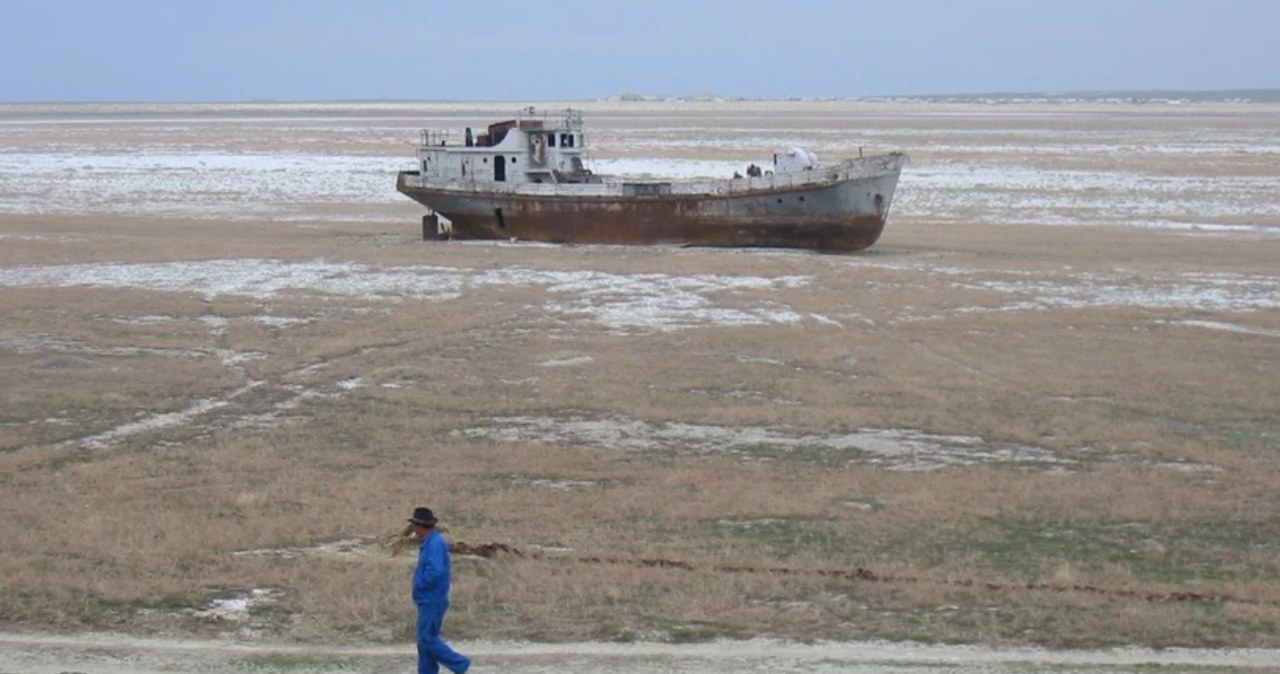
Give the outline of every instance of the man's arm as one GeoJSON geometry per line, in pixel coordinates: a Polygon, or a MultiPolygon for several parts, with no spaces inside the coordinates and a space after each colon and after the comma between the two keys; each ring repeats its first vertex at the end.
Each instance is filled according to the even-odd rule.
{"type": "Polygon", "coordinates": [[[429,537],[423,546],[414,578],[414,587],[415,595],[422,593],[428,593],[443,583],[447,567],[446,562],[447,546],[442,537],[437,535],[429,537]]]}

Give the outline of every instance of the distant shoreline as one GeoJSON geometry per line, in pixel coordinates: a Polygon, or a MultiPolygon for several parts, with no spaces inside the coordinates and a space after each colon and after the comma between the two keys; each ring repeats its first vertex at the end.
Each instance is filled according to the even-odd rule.
{"type": "MultiPolygon", "coordinates": [[[[797,101],[832,102],[920,102],[943,103],[1058,103],[1085,102],[1142,103],[1280,103],[1280,88],[1258,89],[1196,90],[1130,90],[960,93],[845,96],[748,97],[730,96],[708,93],[679,95],[643,94],[631,92],[602,97],[568,98],[552,98],[544,99],[572,102],[771,102],[797,101]]],[[[424,103],[477,104],[514,102],[518,99],[398,99],[283,99],[258,98],[238,100],[224,99],[194,100],[0,100],[0,105],[16,106],[41,105],[172,105],[195,104],[321,104],[424,103]]]]}
{"type": "Polygon", "coordinates": [[[995,93],[919,95],[895,97],[869,97],[862,100],[905,100],[939,102],[983,102],[992,100],[1015,102],[1132,102],[1280,102],[1280,89],[1238,89],[1234,90],[1206,90],[1200,91],[1156,90],[1081,91],[1059,92],[999,92],[995,93]]]}

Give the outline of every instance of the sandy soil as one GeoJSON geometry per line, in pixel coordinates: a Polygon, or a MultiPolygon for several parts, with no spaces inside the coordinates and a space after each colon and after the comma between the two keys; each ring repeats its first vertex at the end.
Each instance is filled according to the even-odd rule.
{"type": "MultiPolygon", "coordinates": [[[[849,673],[928,672],[932,674],[984,674],[1049,671],[1082,674],[1140,672],[1163,666],[1182,673],[1210,667],[1215,671],[1278,671],[1280,650],[1123,649],[1058,651],[887,643],[801,644],[755,640],[692,645],[577,643],[541,644],[475,642],[454,644],[474,659],[473,673],[517,671],[529,674],[609,671],[616,674],[683,673],[721,674],[766,672],[849,673]]],[[[110,634],[61,635],[24,632],[0,632],[0,674],[47,674],[77,672],[100,674],[147,674],[169,672],[237,673],[246,671],[341,672],[366,673],[412,671],[415,659],[410,647],[365,647],[132,637],[110,634]]]]}

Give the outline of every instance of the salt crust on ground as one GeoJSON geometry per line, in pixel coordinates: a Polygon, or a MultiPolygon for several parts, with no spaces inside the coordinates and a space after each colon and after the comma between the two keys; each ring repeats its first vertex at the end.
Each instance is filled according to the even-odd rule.
{"type": "Polygon", "coordinates": [[[741,425],[723,426],[677,422],[658,423],[622,417],[539,417],[521,416],[488,418],[483,425],[452,431],[455,436],[491,442],[580,446],[608,451],[659,452],[685,455],[712,454],[741,457],[746,460],[771,460],[781,455],[802,461],[805,454],[816,451],[815,459],[824,462],[875,465],[893,471],[928,471],[960,466],[999,464],[1053,472],[1081,470],[1086,461],[1134,461],[1176,470],[1217,472],[1218,467],[1181,462],[1152,462],[1142,457],[1099,453],[1087,447],[1064,454],[1033,446],[1013,443],[993,443],[979,437],[935,434],[916,430],[862,428],[818,434],[806,430],[741,425]]]}
{"type": "MultiPolygon", "coordinates": [[[[84,286],[192,293],[211,298],[221,295],[247,296],[267,300],[289,291],[366,300],[449,301],[480,289],[510,286],[541,286],[559,298],[542,303],[541,310],[562,320],[588,320],[620,332],[668,331],[715,325],[795,324],[807,319],[839,325],[829,317],[803,313],[776,302],[716,302],[736,291],[801,288],[813,282],[810,276],[758,276],[638,274],[623,275],[596,271],[569,271],[516,267],[501,269],[452,268],[426,265],[387,267],[317,260],[292,262],[266,259],[226,259],[151,263],[98,263],[0,268],[0,287],[67,287],[84,286]]],[[[952,307],[943,313],[1101,307],[1180,308],[1242,312],[1280,308],[1280,276],[1196,273],[1181,273],[1135,286],[1122,269],[1113,275],[1061,272],[1039,278],[1032,272],[1012,274],[970,269],[946,268],[911,262],[884,263],[854,259],[846,264],[889,269],[906,269],[949,278],[954,287],[990,291],[995,299],[989,306],[952,307]]],[[[937,317],[904,310],[903,319],[937,317]]]]}

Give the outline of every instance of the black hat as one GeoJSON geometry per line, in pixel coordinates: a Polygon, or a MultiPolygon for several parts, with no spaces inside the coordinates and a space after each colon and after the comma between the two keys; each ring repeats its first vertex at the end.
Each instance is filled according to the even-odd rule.
{"type": "Polygon", "coordinates": [[[426,507],[416,507],[411,518],[408,521],[414,524],[429,528],[437,524],[438,520],[430,509],[426,507]]]}

